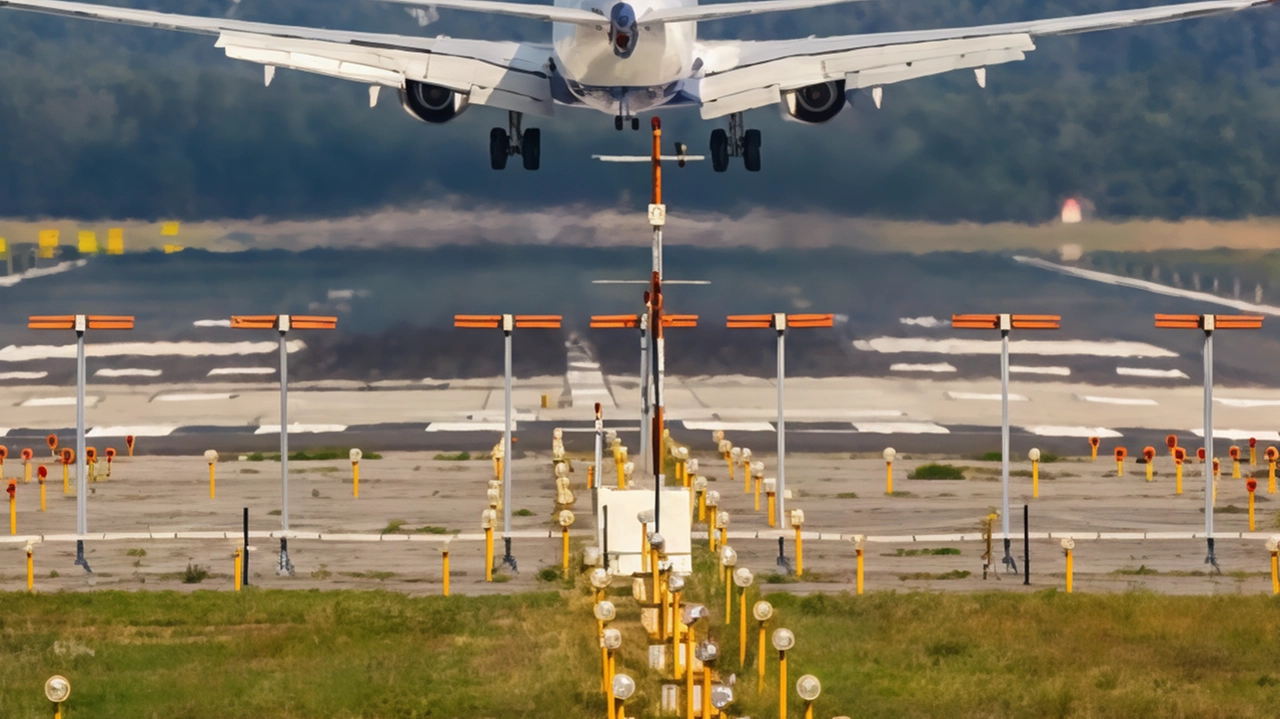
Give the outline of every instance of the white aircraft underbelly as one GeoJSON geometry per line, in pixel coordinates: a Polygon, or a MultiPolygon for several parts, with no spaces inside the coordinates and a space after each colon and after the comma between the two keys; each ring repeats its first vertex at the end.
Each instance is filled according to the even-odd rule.
{"type": "Polygon", "coordinates": [[[573,25],[556,24],[553,30],[554,46],[559,67],[566,79],[583,85],[595,87],[662,87],[690,76],[693,59],[693,50],[696,31],[693,23],[673,23],[657,26],[646,32],[642,23],[635,51],[628,57],[619,57],[614,53],[604,28],[608,22],[602,20],[602,30],[573,25]]]}

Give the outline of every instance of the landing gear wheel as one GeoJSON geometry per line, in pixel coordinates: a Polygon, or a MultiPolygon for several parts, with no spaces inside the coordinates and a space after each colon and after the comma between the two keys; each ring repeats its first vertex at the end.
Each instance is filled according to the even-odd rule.
{"type": "Polygon", "coordinates": [[[710,141],[710,152],[713,170],[718,173],[722,173],[727,170],[729,162],[729,156],[728,137],[727,132],[723,129],[717,129],[712,131],[710,141]]]}
{"type": "Polygon", "coordinates": [[[638,131],[640,127],[640,122],[638,118],[634,117],[631,120],[631,129],[634,131],[638,131]]]}
{"type": "Polygon", "coordinates": [[[623,118],[620,116],[616,116],[614,124],[615,124],[615,130],[622,131],[623,127],[623,118]]]}
{"type": "Polygon", "coordinates": [[[501,128],[492,128],[490,135],[490,144],[489,148],[490,152],[491,166],[493,170],[501,170],[505,169],[509,155],[510,139],[508,133],[501,128]]]}
{"type": "Polygon", "coordinates": [[[532,171],[539,169],[540,163],[540,130],[536,128],[532,128],[524,131],[522,146],[522,158],[524,169],[532,171]]]}
{"type": "Polygon", "coordinates": [[[761,167],[761,157],[760,152],[762,136],[761,131],[752,129],[745,132],[743,140],[743,152],[744,164],[748,172],[759,172],[761,167]]]}

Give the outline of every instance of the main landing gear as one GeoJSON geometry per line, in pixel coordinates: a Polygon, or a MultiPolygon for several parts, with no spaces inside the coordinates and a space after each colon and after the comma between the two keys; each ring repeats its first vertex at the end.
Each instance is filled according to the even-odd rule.
{"type": "Polygon", "coordinates": [[[493,128],[490,134],[490,149],[491,167],[495,170],[504,170],[511,155],[521,155],[524,169],[533,171],[540,168],[540,130],[536,128],[522,129],[522,113],[511,111],[509,115],[508,130],[493,128]]]}
{"type": "Polygon", "coordinates": [[[726,172],[731,158],[736,157],[743,158],[745,169],[750,172],[760,172],[761,156],[760,152],[762,136],[760,130],[749,130],[745,129],[742,113],[733,113],[729,116],[730,124],[729,130],[717,129],[711,133],[710,144],[710,153],[714,172],[726,172]]]}

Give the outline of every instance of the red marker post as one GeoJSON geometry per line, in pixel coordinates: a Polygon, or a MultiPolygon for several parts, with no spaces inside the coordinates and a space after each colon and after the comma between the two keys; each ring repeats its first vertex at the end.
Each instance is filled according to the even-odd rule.
{"type": "Polygon", "coordinates": [[[48,470],[45,465],[40,465],[37,469],[37,474],[40,490],[41,512],[46,512],[46,505],[45,482],[47,476],[48,470]]]}
{"type": "Polygon", "coordinates": [[[1265,457],[1268,462],[1268,493],[1273,494],[1276,492],[1276,470],[1277,460],[1280,459],[1280,450],[1273,446],[1268,446],[1265,451],[1265,457]]]}
{"type": "Polygon", "coordinates": [[[1100,443],[1100,438],[1095,436],[1093,437],[1089,437],[1088,441],[1091,449],[1091,461],[1096,461],[1097,456],[1100,443]]]}
{"type": "Polygon", "coordinates": [[[106,476],[110,479],[113,460],[117,454],[117,451],[111,447],[105,449],[105,456],[107,464],[107,469],[106,476]]]}
{"type": "Polygon", "coordinates": [[[1249,532],[1255,531],[1255,492],[1257,488],[1257,481],[1251,478],[1246,481],[1246,488],[1248,492],[1248,504],[1249,532]]]}
{"type": "Polygon", "coordinates": [[[1238,446],[1230,446],[1228,452],[1233,462],[1232,478],[1241,478],[1240,467],[1240,461],[1241,451],[1238,446]]]}
{"type": "Polygon", "coordinates": [[[1155,447],[1148,446],[1143,449],[1143,456],[1146,466],[1146,481],[1149,482],[1153,481],[1153,474],[1154,460],[1156,453],[1155,447]]]}
{"type": "Polygon", "coordinates": [[[135,437],[132,435],[126,435],[125,440],[127,448],[128,456],[132,457],[134,453],[135,441],[135,437]]]}
{"type": "Polygon", "coordinates": [[[59,442],[58,438],[55,434],[51,434],[46,437],[46,443],[51,451],[51,456],[55,457],[59,456],[57,451],[59,442]]]}
{"type": "Polygon", "coordinates": [[[24,462],[24,483],[30,483],[31,479],[31,461],[34,455],[33,451],[29,448],[25,448],[21,450],[21,457],[24,462]]]}
{"type": "Polygon", "coordinates": [[[1187,454],[1185,449],[1181,447],[1177,447],[1174,451],[1174,459],[1176,471],[1176,476],[1175,495],[1182,495],[1183,465],[1186,459],[1187,454]]]}
{"type": "Polygon", "coordinates": [[[1123,447],[1117,447],[1114,451],[1114,457],[1117,464],[1117,477],[1123,477],[1124,473],[1124,461],[1127,455],[1127,450],[1123,447]]]}

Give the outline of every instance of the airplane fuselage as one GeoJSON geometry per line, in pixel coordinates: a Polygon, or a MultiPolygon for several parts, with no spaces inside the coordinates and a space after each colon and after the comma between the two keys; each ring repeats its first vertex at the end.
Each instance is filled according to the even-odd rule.
{"type": "Polygon", "coordinates": [[[562,23],[553,23],[553,44],[557,69],[564,79],[569,91],[578,102],[603,112],[628,116],[666,104],[677,96],[681,82],[694,75],[696,35],[696,22],[665,23],[646,27],[643,21],[645,14],[653,9],[697,5],[686,0],[558,0],[555,5],[579,8],[600,13],[602,22],[598,28],[562,23]],[[633,34],[611,32],[611,23],[620,11],[634,23],[633,34]]]}

